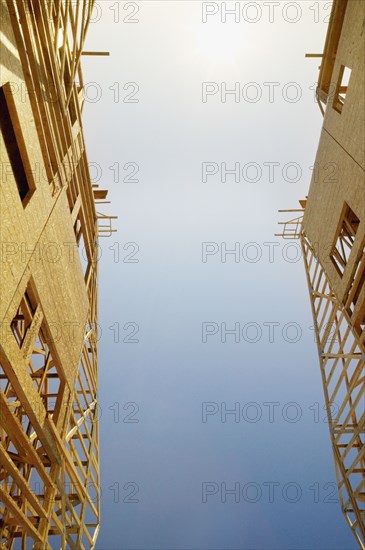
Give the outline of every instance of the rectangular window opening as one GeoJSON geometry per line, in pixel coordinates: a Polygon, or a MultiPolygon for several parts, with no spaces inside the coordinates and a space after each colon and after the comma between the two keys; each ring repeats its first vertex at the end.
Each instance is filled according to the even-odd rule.
{"type": "Polygon", "coordinates": [[[16,107],[12,92],[10,83],[7,83],[0,87],[0,104],[1,118],[0,122],[2,135],[7,153],[10,161],[11,168],[23,206],[25,207],[32,195],[35,189],[35,185],[33,179],[29,160],[26,151],[25,141],[21,132],[21,128],[16,109],[16,107]]]}
{"type": "Polygon", "coordinates": [[[11,323],[11,329],[14,336],[20,348],[21,348],[24,341],[29,328],[30,328],[36,310],[37,304],[35,300],[34,294],[32,291],[31,285],[28,285],[26,290],[20,303],[16,314],[11,323]]]}
{"type": "Polygon", "coordinates": [[[71,78],[71,73],[68,62],[67,57],[65,61],[64,76],[64,83],[66,95],[66,99],[70,93],[71,95],[70,100],[68,106],[68,110],[71,122],[71,126],[73,126],[77,119],[77,111],[75,103],[76,100],[74,90],[74,83],[71,78]]]}
{"type": "Polygon", "coordinates": [[[83,273],[85,276],[90,262],[91,261],[89,257],[84,238],[84,229],[83,224],[79,216],[78,216],[76,220],[74,225],[74,229],[76,240],[78,247],[80,260],[82,268],[83,273]]]}
{"type": "Polygon", "coordinates": [[[352,210],[347,203],[345,203],[342,214],[339,229],[335,239],[335,243],[332,249],[330,257],[340,276],[342,277],[349,259],[355,239],[360,220],[352,210]]]}
{"type": "Polygon", "coordinates": [[[342,113],[342,110],[345,103],[347,93],[351,75],[351,69],[343,65],[341,65],[340,71],[335,94],[333,102],[333,107],[337,112],[342,113]]]}

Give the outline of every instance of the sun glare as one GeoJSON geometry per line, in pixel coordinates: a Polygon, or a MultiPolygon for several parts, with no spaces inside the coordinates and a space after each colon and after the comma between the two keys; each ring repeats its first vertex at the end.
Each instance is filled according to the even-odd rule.
{"type": "Polygon", "coordinates": [[[196,48],[196,52],[214,64],[218,64],[224,62],[235,61],[242,47],[242,37],[239,32],[230,25],[219,23],[209,23],[205,24],[202,24],[197,32],[196,48]]]}

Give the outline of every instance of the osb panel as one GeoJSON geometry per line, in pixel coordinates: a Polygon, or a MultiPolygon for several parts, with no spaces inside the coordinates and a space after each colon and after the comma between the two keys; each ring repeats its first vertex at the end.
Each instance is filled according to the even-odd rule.
{"type": "Polygon", "coordinates": [[[85,334],[85,327],[89,304],[74,234],[66,196],[62,193],[53,211],[49,221],[40,239],[40,248],[44,250],[53,250],[55,254],[50,262],[45,254],[41,262],[31,262],[31,268],[32,275],[48,325],[55,341],[58,355],[67,378],[72,386],[78,365],[85,334]],[[67,243],[74,243],[69,247],[67,243]],[[72,258],[71,252],[75,253],[72,258]],[[73,325],[75,330],[71,331],[73,325]]]}
{"type": "Polygon", "coordinates": [[[349,0],[347,7],[342,31],[331,81],[330,99],[326,111],[324,121],[324,127],[365,170],[365,73],[364,69],[365,49],[365,2],[361,0],[349,0]],[[348,89],[344,105],[340,114],[332,106],[334,90],[338,80],[341,64],[352,70],[348,89]]]}
{"type": "Polygon", "coordinates": [[[356,257],[364,244],[365,234],[365,194],[364,173],[361,168],[325,130],[323,129],[316,158],[316,164],[318,171],[313,174],[303,221],[303,227],[314,248],[319,260],[326,270],[332,286],[341,301],[350,282],[350,277],[355,263],[356,257]],[[342,279],[330,259],[330,254],[339,225],[344,202],[348,204],[358,217],[360,221],[354,245],[342,279]]]}
{"type": "Polygon", "coordinates": [[[14,177],[6,167],[11,164],[1,135],[0,149],[2,168],[2,175],[0,183],[1,203],[1,263],[2,267],[1,290],[0,321],[6,334],[8,325],[16,311],[30,275],[32,275],[58,356],[72,388],[83,343],[88,304],[83,275],[79,259],[65,189],[56,199],[52,197],[49,183],[47,179],[40,144],[19,58],[16,51],[16,45],[6,4],[2,2],[1,30],[7,38],[1,49],[1,58],[2,66],[0,85],[10,82],[22,133],[26,144],[26,151],[31,165],[34,171],[36,190],[28,204],[24,207],[21,201],[14,177]],[[71,332],[73,324],[76,328],[71,332]]]}
{"type": "Polygon", "coordinates": [[[26,146],[26,151],[34,176],[36,191],[25,208],[21,201],[14,177],[9,169],[10,161],[4,144],[2,135],[0,135],[1,187],[1,224],[0,228],[2,244],[1,255],[2,267],[5,273],[5,277],[2,281],[1,293],[2,297],[0,309],[0,323],[3,318],[8,304],[16,289],[18,282],[26,268],[30,255],[22,252],[34,250],[54,203],[54,199],[51,195],[49,183],[46,178],[43,159],[28,94],[26,89],[20,61],[16,54],[16,45],[6,4],[2,0],[0,30],[6,37],[6,41],[1,44],[1,60],[0,85],[10,82],[13,92],[13,96],[20,125],[20,130],[23,135],[26,146]],[[11,248],[5,248],[12,245],[13,254],[10,253],[11,248]]]}

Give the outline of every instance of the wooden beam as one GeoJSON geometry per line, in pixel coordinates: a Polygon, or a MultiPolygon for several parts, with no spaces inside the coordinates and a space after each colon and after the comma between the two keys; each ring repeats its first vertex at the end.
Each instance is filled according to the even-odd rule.
{"type": "Polygon", "coordinates": [[[82,51],[81,55],[84,56],[110,56],[110,52],[100,51],[82,51]]]}

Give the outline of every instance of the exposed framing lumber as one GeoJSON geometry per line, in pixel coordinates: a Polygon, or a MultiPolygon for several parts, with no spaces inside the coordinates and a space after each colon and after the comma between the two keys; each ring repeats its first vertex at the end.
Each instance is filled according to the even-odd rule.
{"type": "MultiPolygon", "coordinates": [[[[84,85],[80,60],[95,0],[66,1],[6,0],[12,29],[18,50],[35,125],[50,189],[55,202],[63,192],[70,207],[70,224],[79,223],[89,263],[84,291],[89,301],[89,314],[83,318],[85,338],[80,340],[79,363],[71,379],[59,361],[42,303],[35,287],[30,301],[26,293],[21,297],[23,285],[19,287],[17,304],[9,306],[3,333],[7,339],[0,346],[0,545],[10,550],[19,538],[23,549],[48,550],[57,546],[63,549],[86,550],[94,548],[99,530],[100,514],[100,482],[99,467],[97,338],[93,327],[97,327],[97,241],[100,231],[84,142],[81,119],[84,85]],[[44,93],[52,91],[52,98],[44,93]],[[63,42],[59,48],[59,36],[63,42]]],[[[34,284],[30,273],[27,282],[27,289],[34,284]]]]}
{"type": "Polygon", "coordinates": [[[365,447],[364,443],[365,425],[364,401],[365,397],[365,351],[364,338],[352,324],[345,305],[340,302],[331,286],[325,270],[318,260],[307,236],[302,231],[301,242],[316,336],[324,392],[341,506],[347,521],[361,549],[365,549],[365,447]]]}

